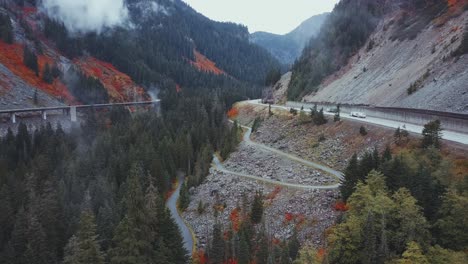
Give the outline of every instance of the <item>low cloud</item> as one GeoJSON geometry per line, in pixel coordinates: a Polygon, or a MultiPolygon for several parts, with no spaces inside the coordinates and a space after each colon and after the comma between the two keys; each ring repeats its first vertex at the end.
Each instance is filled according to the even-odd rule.
{"type": "Polygon", "coordinates": [[[128,11],[124,0],[43,0],[42,7],[49,16],[63,22],[69,31],[76,33],[96,32],[100,33],[106,28],[122,25],[128,20],[128,11]]]}

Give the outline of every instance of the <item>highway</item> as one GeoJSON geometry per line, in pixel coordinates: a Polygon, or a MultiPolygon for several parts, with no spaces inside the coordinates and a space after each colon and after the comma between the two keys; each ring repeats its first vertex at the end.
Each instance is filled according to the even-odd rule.
{"type": "MultiPolygon", "coordinates": [[[[422,134],[423,126],[407,123],[390,120],[372,117],[360,118],[350,116],[349,113],[341,112],[341,118],[366,123],[387,127],[397,129],[398,127],[403,128],[409,132],[418,134],[422,134]]],[[[443,130],[442,133],[442,139],[468,145],[468,134],[465,134],[453,131],[443,130]]],[[[251,100],[245,102],[249,104],[268,107],[268,104],[262,104],[260,100],[251,100]]],[[[292,107],[285,106],[279,105],[271,105],[272,108],[284,110],[289,111],[292,107]]],[[[325,115],[333,116],[335,113],[330,113],[324,112],[325,115]]],[[[310,112],[310,109],[304,109],[305,112],[310,112]]],[[[293,108],[299,111],[299,108],[293,108]]]]}

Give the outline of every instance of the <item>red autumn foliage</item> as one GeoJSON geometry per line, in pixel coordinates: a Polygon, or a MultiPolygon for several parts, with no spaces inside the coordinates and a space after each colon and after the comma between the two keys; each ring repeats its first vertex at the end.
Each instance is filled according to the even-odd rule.
{"type": "Polygon", "coordinates": [[[274,190],[265,197],[268,200],[272,200],[270,201],[274,200],[281,191],[282,189],[280,186],[276,186],[274,190]]]}
{"type": "Polygon", "coordinates": [[[239,112],[237,108],[233,108],[229,110],[227,114],[229,118],[233,118],[237,117],[239,112]]]}
{"type": "Polygon", "coordinates": [[[87,76],[99,79],[107,91],[112,102],[123,102],[143,100],[148,100],[150,99],[142,87],[136,85],[130,77],[116,69],[112,64],[99,60],[93,57],[87,57],[80,59],[75,59],[74,62],[83,72],[87,76]]]}
{"type": "Polygon", "coordinates": [[[29,15],[37,13],[37,8],[33,7],[23,7],[22,9],[24,14],[25,13],[27,15],[29,15]]]}
{"type": "Polygon", "coordinates": [[[204,251],[200,249],[199,251],[194,253],[192,257],[194,263],[204,264],[208,263],[206,255],[204,251]]]}
{"type": "Polygon", "coordinates": [[[286,214],[285,212],[285,222],[289,222],[293,220],[294,219],[294,215],[291,213],[287,212],[286,214]]]}
{"type": "Polygon", "coordinates": [[[195,66],[198,70],[203,71],[217,75],[225,74],[225,72],[218,68],[215,63],[207,58],[202,54],[196,50],[194,48],[195,62],[191,62],[193,66],[195,66]]]}
{"type": "MultiPolygon", "coordinates": [[[[58,79],[51,84],[44,82],[41,77],[36,75],[33,71],[24,65],[23,60],[23,55],[24,47],[18,43],[12,44],[8,44],[0,41],[0,63],[9,69],[13,73],[18,76],[31,86],[36,87],[50,95],[56,98],[62,99],[70,104],[77,103],[65,85],[58,79]]],[[[45,62],[53,63],[53,59],[44,55],[40,55],[38,58],[39,72],[42,73],[45,62]]]]}
{"type": "Polygon", "coordinates": [[[230,215],[230,219],[232,223],[233,229],[236,232],[238,232],[240,227],[240,215],[239,210],[238,208],[234,208],[231,212],[230,215]]]}
{"type": "Polygon", "coordinates": [[[171,185],[171,189],[166,193],[164,197],[165,197],[165,200],[168,200],[172,195],[175,191],[177,187],[177,181],[175,180],[173,180],[171,185]]]}
{"type": "Polygon", "coordinates": [[[239,262],[235,259],[230,259],[225,262],[223,263],[228,264],[236,264],[239,262]]]}
{"type": "Polygon", "coordinates": [[[273,238],[272,241],[272,242],[274,245],[278,245],[282,242],[277,238],[273,238]]]}
{"type": "Polygon", "coordinates": [[[344,202],[338,201],[340,202],[335,203],[334,208],[336,211],[340,211],[344,212],[349,210],[349,208],[344,202]]]}
{"type": "Polygon", "coordinates": [[[319,260],[323,260],[326,253],[326,250],[324,248],[320,248],[317,253],[317,256],[319,260]]]}

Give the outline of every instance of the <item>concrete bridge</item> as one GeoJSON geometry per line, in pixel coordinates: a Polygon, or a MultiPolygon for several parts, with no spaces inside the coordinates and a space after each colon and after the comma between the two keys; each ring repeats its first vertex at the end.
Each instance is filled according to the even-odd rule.
{"type": "Polygon", "coordinates": [[[160,100],[155,100],[153,101],[132,102],[114,103],[101,104],[81,105],[65,106],[47,107],[29,108],[0,110],[0,115],[9,115],[12,123],[17,123],[16,118],[18,113],[40,113],[43,120],[47,120],[47,113],[54,111],[62,111],[63,114],[70,116],[70,120],[73,122],[78,122],[77,111],[81,110],[90,109],[102,109],[115,107],[146,106],[153,106],[159,109],[160,100]]]}

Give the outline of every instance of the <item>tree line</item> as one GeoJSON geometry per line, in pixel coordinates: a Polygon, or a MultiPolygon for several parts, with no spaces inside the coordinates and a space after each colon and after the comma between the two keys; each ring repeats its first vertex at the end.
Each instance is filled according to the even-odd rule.
{"type": "MultiPolygon", "coordinates": [[[[201,95],[194,96],[188,92],[184,93],[168,90],[160,93],[163,100],[160,116],[151,112],[131,114],[119,107],[107,113],[90,110],[82,126],[67,133],[58,125],[55,129],[50,123],[31,132],[25,124],[20,125],[18,131],[9,131],[0,141],[0,255],[0,262],[5,263],[186,263],[189,253],[184,251],[182,239],[164,204],[165,195],[170,192],[178,170],[186,173],[191,184],[199,184],[207,174],[213,152],[225,148],[226,140],[233,132],[225,117],[228,102],[235,99],[228,96],[220,96],[217,91],[207,90],[201,95]]],[[[230,144],[231,151],[236,147],[230,144]]]]}
{"type": "MultiPolygon", "coordinates": [[[[462,208],[468,205],[468,176],[458,179],[452,174],[452,164],[440,151],[440,139],[441,135],[440,122],[434,121],[425,125],[420,147],[393,155],[388,147],[381,154],[376,150],[360,156],[354,155],[350,160],[340,189],[342,197],[349,209],[339,221],[329,239],[329,252],[326,257],[327,263],[466,263],[468,257],[464,251],[468,246],[468,237],[465,232],[468,216],[462,208]]],[[[400,145],[402,135],[406,132],[400,128],[395,131],[395,141],[400,145]]]]}

